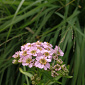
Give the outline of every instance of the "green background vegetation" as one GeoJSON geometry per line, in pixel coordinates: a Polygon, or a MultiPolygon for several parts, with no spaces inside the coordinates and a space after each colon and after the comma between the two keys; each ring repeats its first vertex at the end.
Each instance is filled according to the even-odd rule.
{"type": "MultiPolygon", "coordinates": [[[[73,76],[73,78],[71,79],[63,78],[60,80],[62,83],[62,85],[85,85],[85,53],[84,55],[85,49],[85,1],[83,0],[0,0],[0,85],[23,85],[23,84],[25,81],[25,76],[20,73],[18,69],[19,69],[19,65],[14,65],[10,62],[12,62],[12,57],[11,57],[16,51],[20,50],[20,46],[28,42],[36,42],[37,40],[44,41],[51,43],[53,46],[58,45],[59,45],[65,54],[63,58],[62,58],[64,62],[68,65],[69,65],[69,75],[73,76]]],[[[58,84],[53,84],[56,85],[58,84]]]]}

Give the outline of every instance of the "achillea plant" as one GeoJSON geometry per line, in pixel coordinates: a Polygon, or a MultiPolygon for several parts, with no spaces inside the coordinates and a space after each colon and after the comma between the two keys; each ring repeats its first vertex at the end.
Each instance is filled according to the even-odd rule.
{"type": "MultiPolygon", "coordinates": [[[[59,46],[55,46],[54,50],[52,47],[53,47],[52,44],[51,44],[47,42],[42,42],[38,41],[33,43],[28,43],[22,46],[21,45],[21,50],[16,52],[12,57],[14,58],[13,62],[11,63],[15,64],[19,64],[17,63],[21,64],[21,65],[29,68],[32,69],[30,73],[28,71],[29,75],[26,76],[30,77],[31,83],[35,85],[46,84],[47,82],[47,80],[45,83],[41,82],[43,81],[43,76],[44,76],[48,77],[45,74],[43,74],[46,70],[47,74],[49,73],[49,75],[48,76],[50,77],[53,82],[53,77],[55,82],[55,78],[60,76],[60,78],[64,76],[65,77],[66,75],[67,77],[69,72],[67,68],[60,57],[61,56],[65,55],[64,54],[62,50],[61,50],[59,46]]],[[[26,75],[26,71],[25,73],[20,67],[20,72],[21,72],[26,75]]],[[[48,82],[49,85],[50,82],[52,81],[48,82]]]]}

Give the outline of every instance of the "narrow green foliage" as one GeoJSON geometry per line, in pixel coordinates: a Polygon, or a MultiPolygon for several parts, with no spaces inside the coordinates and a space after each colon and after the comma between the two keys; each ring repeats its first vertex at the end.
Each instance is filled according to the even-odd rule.
{"type": "MultiPolygon", "coordinates": [[[[85,85],[85,66],[84,68],[85,62],[85,53],[84,55],[85,49],[85,16],[84,18],[85,12],[85,1],[83,0],[28,0],[1,0],[0,3],[0,85],[29,85],[31,84],[31,80],[27,76],[32,77],[32,74],[30,74],[30,70],[29,68],[27,69],[25,67],[23,71],[20,67],[20,65],[12,65],[12,57],[11,57],[15,52],[20,50],[20,46],[28,42],[36,42],[37,40],[44,41],[51,43],[53,46],[54,47],[55,45],[59,45],[65,54],[64,53],[64,57],[62,57],[63,61],[68,65],[69,65],[69,75],[71,76],[63,77],[64,78],[59,77],[59,78],[52,81],[51,77],[50,77],[47,79],[45,76],[43,80],[40,84],[39,82],[40,85],[44,85],[44,82],[47,82],[47,85],[61,85],[59,84],[66,85],[85,85]],[[27,70],[28,70],[29,73],[24,72],[27,70]],[[45,80],[48,80],[49,78],[49,81],[48,82],[45,80]],[[25,75],[25,76],[23,75],[24,73],[25,75]],[[62,83],[59,82],[63,81],[62,82],[62,83]],[[20,69],[20,73],[19,71],[20,69]]],[[[42,71],[42,75],[44,74],[48,76],[51,73],[43,73],[42,71]]],[[[33,75],[35,73],[34,71],[33,75]]]]}

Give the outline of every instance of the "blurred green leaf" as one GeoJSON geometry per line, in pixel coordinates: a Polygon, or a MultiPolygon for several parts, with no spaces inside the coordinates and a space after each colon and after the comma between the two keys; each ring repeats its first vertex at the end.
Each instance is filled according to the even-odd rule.
{"type": "Polygon", "coordinates": [[[33,75],[30,73],[23,71],[22,68],[19,67],[19,71],[23,74],[31,78],[33,75]]]}

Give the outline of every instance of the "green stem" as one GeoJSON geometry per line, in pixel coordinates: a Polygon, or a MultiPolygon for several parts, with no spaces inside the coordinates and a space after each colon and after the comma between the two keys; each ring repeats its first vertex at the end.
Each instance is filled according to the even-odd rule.
{"type": "MultiPolygon", "coordinates": [[[[28,85],[30,85],[28,79],[29,78],[25,75],[26,80],[27,84],[28,85]]],[[[24,71],[26,71],[26,67],[23,67],[24,71]]]]}

